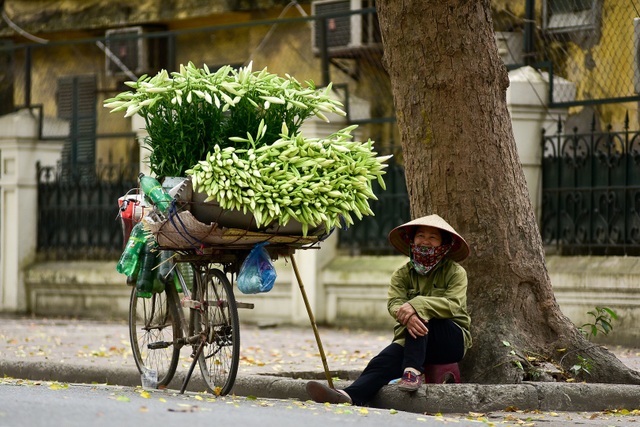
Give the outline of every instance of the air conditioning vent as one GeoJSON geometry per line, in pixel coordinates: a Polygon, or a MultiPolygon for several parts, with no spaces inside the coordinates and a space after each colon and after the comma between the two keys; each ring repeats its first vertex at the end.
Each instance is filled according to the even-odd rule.
{"type": "Polygon", "coordinates": [[[373,0],[317,0],[312,2],[312,15],[318,17],[327,16],[325,20],[319,19],[314,21],[312,29],[312,44],[314,52],[318,53],[322,43],[322,33],[319,26],[326,22],[326,45],[329,50],[360,47],[364,45],[381,44],[381,37],[376,13],[350,13],[375,6],[373,0]]]}
{"type": "MultiPolygon", "coordinates": [[[[107,50],[105,56],[105,70],[107,75],[112,76],[124,76],[128,74],[121,64],[132,73],[139,76],[145,73],[149,74],[157,72],[162,68],[166,68],[166,39],[163,37],[143,37],[144,34],[151,33],[150,29],[146,27],[137,26],[124,28],[107,30],[105,34],[105,46],[107,50]],[[111,55],[115,56],[116,60],[111,55]]],[[[161,30],[161,28],[152,27],[156,30],[161,30]]]]}

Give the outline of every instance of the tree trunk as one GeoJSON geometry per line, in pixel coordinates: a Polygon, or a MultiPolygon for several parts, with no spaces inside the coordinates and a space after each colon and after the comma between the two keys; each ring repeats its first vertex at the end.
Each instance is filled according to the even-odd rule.
{"type": "Polygon", "coordinates": [[[463,375],[469,382],[492,383],[513,383],[525,380],[552,379],[544,373],[550,362],[561,368],[560,380],[579,362],[591,372],[575,379],[596,382],[640,384],[640,373],[630,370],[603,347],[592,345],[560,310],[555,299],[545,263],[543,247],[514,140],[506,99],[508,76],[499,56],[494,38],[489,0],[377,0],[377,9],[383,38],[385,66],[390,76],[399,130],[401,136],[412,218],[436,212],[447,220],[468,240],[472,254],[463,264],[469,275],[468,303],[472,321],[473,346],[462,363],[463,375]]]}

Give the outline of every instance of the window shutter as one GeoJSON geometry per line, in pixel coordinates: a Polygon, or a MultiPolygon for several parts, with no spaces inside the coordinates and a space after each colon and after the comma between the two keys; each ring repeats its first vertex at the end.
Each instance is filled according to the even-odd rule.
{"type": "Polygon", "coordinates": [[[69,136],[62,151],[62,161],[63,171],[74,174],[79,173],[83,176],[93,175],[95,168],[95,160],[97,83],[95,75],[83,75],[79,76],[66,76],[58,79],[57,101],[58,117],[69,121],[69,136]]]}

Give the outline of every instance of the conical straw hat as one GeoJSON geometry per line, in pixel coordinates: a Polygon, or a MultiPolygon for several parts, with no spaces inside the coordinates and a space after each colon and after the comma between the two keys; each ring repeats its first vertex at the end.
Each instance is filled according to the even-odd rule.
{"type": "Polygon", "coordinates": [[[399,226],[395,228],[389,233],[388,238],[389,242],[401,253],[408,256],[410,255],[410,240],[412,235],[411,228],[418,226],[431,226],[449,232],[453,241],[453,247],[445,256],[455,261],[462,261],[469,255],[470,251],[468,244],[444,219],[437,215],[433,214],[416,219],[399,226]]]}

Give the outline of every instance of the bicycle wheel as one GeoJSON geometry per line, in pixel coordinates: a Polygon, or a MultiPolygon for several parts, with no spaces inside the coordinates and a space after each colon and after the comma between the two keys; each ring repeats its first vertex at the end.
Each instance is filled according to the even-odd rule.
{"type": "MultiPolygon", "coordinates": [[[[221,270],[207,266],[199,275],[197,295],[198,299],[202,303],[202,309],[193,311],[195,333],[201,333],[204,340],[204,347],[198,361],[204,379],[210,392],[216,395],[223,396],[229,393],[234,384],[239,364],[240,340],[238,312],[232,286],[226,276],[221,270]]],[[[193,348],[197,349],[197,345],[193,348]]]]}
{"type": "Polygon", "coordinates": [[[175,286],[171,285],[166,285],[166,291],[154,294],[149,298],[138,298],[134,285],[131,293],[129,312],[129,327],[131,347],[136,365],[140,373],[146,368],[157,372],[158,386],[166,386],[174,376],[179,359],[180,347],[177,343],[182,334],[177,310],[179,302],[175,286]]]}

